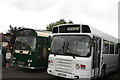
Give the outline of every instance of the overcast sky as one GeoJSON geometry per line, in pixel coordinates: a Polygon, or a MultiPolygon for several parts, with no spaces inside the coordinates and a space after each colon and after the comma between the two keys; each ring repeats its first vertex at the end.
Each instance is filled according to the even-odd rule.
{"type": "Polygon", "coordinates": [[[9,25],[16,26],[23,26],[28,28],[39,29],[46,29],[46,25],[47,25],[52,22],[58,21],[59,19],[63,18],[67,21],[72,20],[74,23],[87,24],[105,32],[113,36],[118,37],[118,1],[120,0],[0,0],[0,32],[5,32],[9,29],[9,25]]]}

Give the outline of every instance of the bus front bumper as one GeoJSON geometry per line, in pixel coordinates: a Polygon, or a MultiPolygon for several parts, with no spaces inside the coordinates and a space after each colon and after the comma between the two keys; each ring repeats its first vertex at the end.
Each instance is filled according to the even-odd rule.
{"type": "Polygon", "coordinates": [[[32,67],[20,65],[18,65],[19,67],[23,68],[34,69],[38,69],[36,67],[32,67]]]}
{"type": "Polygon", "coordinates": [[[91,77],[89,76],[84,75],[80,75],[70,74],[64,73],[60,72],[62,73],[54,71],[53,71],[49,69],[47,69],[47,73],[51,75],[57,76],[65,78],[73,79],[86,80],[91,80],[91,77]]]}

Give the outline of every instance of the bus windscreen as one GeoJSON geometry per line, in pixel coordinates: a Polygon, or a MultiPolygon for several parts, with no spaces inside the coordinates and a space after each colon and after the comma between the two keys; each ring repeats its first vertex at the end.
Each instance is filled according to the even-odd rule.
{"type": "Polygon", "coordinates": [[[34,50],[35,48],[36,38],[32,36],[18,36],[20,37],[16,37],[15,45],[15,49],[18,50],[34,50]]]}
{"type": "Polygon", "coordinates": [[[60,36],[54,36],[52,41],[51,46],[52,51],[50,51],[54,54],[64,54],[65,56],[66,53],[70,54],[68,53],[72,54],[77,55],[81,57],[86,57],[90,56],[90,39],[92,39],[88,36],[72,36],[74,35],[70,36],[66,35],[67,36],[63,35],[65,36],[60,35],[62,36],[58,35],[60,36]]]}

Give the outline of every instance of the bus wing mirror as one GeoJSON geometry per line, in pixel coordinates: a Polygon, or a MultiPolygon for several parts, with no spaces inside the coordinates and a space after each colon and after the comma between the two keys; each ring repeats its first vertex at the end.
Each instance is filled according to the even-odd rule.
{"type": "Polygon", "coordinates": [[[52,36],[48,36],[50,37],[48,38],[51,43],[53,37],[52,36]]]}

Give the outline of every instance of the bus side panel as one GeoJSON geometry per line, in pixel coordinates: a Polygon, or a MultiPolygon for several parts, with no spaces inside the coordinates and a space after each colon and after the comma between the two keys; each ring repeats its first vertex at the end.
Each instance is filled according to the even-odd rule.
{"type": "Polygon", "coordinates": [[[103,54],[103,61],[106,65],[106,71],[109,72],[110,71],[118,68],[118,55],[116,54],[103,54]]]}

